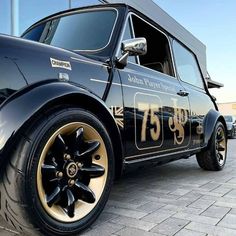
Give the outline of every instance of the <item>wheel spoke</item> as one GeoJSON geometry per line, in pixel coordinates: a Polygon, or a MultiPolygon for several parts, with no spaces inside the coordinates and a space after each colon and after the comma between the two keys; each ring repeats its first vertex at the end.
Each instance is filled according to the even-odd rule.
{"type": "Polygon", "coordinates": [[[222,135],[218,136],[217,137],[217,142],[219,143],[223,141],[224,141],[224,136],[222,135]]]}
{"type": "Polygon", "coordinates": [[[76,130],[76,146],[78,147],[82,144],[83,140],[84,130],[83,128],[78,128],[80,129],[76,130]]]}
{"type": "Polygon", "coordinates": [[[218,155],[219,162],[223,161],[224,159],[223,155],[222,154],[218,152],[217,156],[218,155]]]}
{"type": "Polygon", "coordinates": [[[66,211],[67,209],[67,213],[69,217],[73,218],[74,216],[75,207],[75,203],[76,201],[74,196],[70,189],[67,189],[67,193],[68,205],[66,211]]]}
{"type": "Polygon", "coordinates": [[[61,189],[58,185],[53,192],[48,196],[46,196],[46,200],[49,207],[50,207],[54,204],[58,202],[61,198],[61,189]]]}
{"type": "Polygon", "coordinates": [[[76,159],[79,160],[84,159],[90,156],[95,152],[97,151],[100,145],[100,142],[98,141],[90,141],[85,143],[88,145],[88,149],[85,151],[81,153],[78,152],[78,150],[75,154],[76,159]]]}
{"type": "Polygon", "coordinates": [[[219,143],[218,147],[218,151],[225,151],[225,146],[223,144],[219,143]]]}
{"type": "Polygon", "coordinates": [[[66,150],[66,146],[64,141],[61,135],[59,134],[56,138],[52,147],[52,151],[56,160],[62,160],[63,158],[63,156],[66,150]]]}
{"type": "Polygon", "coordinates": [[[79,150],[83,144],[83,138],[84,130],[81,126],[81,128],[79,128],[71,134],[64,137],[65,142],[68,146],[69,150],[68,150],[71,155],[72,155],[76,152],[79,152],[79,150]]]}
{"type": "Polygon", "coordinates": [[[84,167],[80,168],[80,171],[83,173],[88,174],[90,178],[96,178],[104,175],[105,171],[105,170],[102,166],[94,164],[93,164],[89,167],[84,167]]]}
{"type": "Polygon", "coordinates": [[[56,168],[54,165],[50,165],[44,164],[42,166],[42,173],[43,177],[55,177],[57,169],[56,168]]]}
{"type": "Polygon", "coordinates": [[[92,190],[89,187],[78,181],[76,181],[75,186],[81,194],[78,198],[88,203],[94,203],[96,199],[94,194],[92,190]]]}

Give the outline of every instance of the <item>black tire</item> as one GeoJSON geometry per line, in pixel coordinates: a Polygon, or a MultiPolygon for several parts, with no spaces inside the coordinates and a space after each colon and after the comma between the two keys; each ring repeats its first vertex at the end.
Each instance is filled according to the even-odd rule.
{"type": "Polygon", "coordinates": [[[0,209],[1,214],[5,219],[9,223],[20,232],[32,235],[75,235],[82,231],[93,223],[102,211],[108,199],[113,180],[114,172],[114,158],[112,144],[107,131],[104,126],[95,115],[87,111],[81,109],[80,108],[61,108],[47,113],[37,119],[20,135],[19,140],[5,168],[1,173],[0,192],[0,196],[1,200],[0,209]]]}
{"type": "Polygon", "coordinates": [[[218,171],[223,169],[226,161],[227,151],[227,136],[224,125],[219,121],[216,124],[207,148],[203,150],[199,153],[196,155],[198,164],[202,169],[207,170],[214,171],[218,171]]]}

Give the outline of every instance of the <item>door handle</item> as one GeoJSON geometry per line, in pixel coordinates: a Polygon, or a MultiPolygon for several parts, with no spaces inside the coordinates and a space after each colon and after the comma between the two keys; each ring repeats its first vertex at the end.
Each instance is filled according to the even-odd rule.
{"type": "Polygon", "coordinates": [[[177,92],[178,95],[184,97],[189,95],[189,92],[183,90],[179,90],[181,91],[177,92]]]}
{"type": "Polygon", "coordinates": [[[189,95],[189,92],[188,92],[184,90],[179,90],[181,91],[177,92],[178,95],[184,97],[189,95]]]}

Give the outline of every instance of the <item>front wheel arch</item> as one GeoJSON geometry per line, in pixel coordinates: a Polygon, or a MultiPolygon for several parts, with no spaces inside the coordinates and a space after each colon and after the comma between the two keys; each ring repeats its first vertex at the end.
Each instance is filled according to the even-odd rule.
{"type": "Polygon", "coordinates": [[[24,130],[24,127],[31,123],[38,115],[44,113],[50,109],[53,110],[60,106],[75,106],[89,111],[98,117],[102,122],[106,128],[108,132],[111,139],[114,151],[115,161],[115,177],[116,179],[120,177],[122,173],[123,169],[123,147],[122,143],[121,136],[119,129],[115,122],[114,118],[106,107],[96,99],[91,96],[81,93],[76,94],[69,94],[65,96],[51,100],[46,104],[38,111],[22,126],[20,130],[24,130]]]}

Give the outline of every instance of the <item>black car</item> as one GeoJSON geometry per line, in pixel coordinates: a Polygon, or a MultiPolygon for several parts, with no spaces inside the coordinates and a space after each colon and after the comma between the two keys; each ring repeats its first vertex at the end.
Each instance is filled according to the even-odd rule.
{"type": "Polygon", "coordinates": [[[236,117],[232,115],[227,115],[225,116],[224,116],[226,123],[227,127],[227,131],[228,137],[233,138],[235,138],[236,136],[236,117]]]}
{"type": "Polygon", "coordinates": [[[0,211],[2,216],[19,231],[35,235],[40,232],[46,235],[74,235],[91,225],[102,211],[108,198],[113,180],[121,175],[124,166],[145,161],[153,161],[163,163],[189,157],[196,154],[199,166],[206,170],[219,171],[225,166],[227,145],[226,123],[223,116],[219,113],[215,102],[208,90],[208,86],[219,86],[207,78],[205,46],[175,21],[157,7],[163,13],[152,17],[143,14],[131,7],[123,4],[106,4],[62,12],[48,17],[33,25],[19,38],[0,35],[0,110],[0,150],[1,170],[0,193],[0,211]]]}

